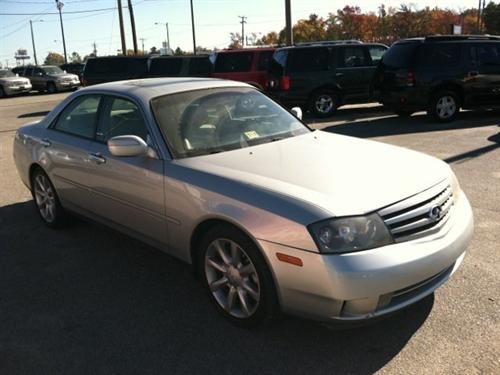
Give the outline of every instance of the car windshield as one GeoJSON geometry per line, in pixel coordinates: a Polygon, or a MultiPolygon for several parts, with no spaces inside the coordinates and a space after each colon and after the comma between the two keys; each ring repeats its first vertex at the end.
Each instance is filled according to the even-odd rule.
{"type": "Polygon", "coordinates": [[[0,70],[0,77],[15,77],[15,74],[12,72],[8,70],[0,70]]]}
{"type": "Polygon", "coordinates": [[[48,67],[43,67],[42,70],[47,74],[62,74],[65,72],[58,67],[56,66],[46,66],[48,67]]]}
{"type": "Polygon", "coordinates": [[[216,153],[253,146],[259,144],[276,141],[310,132],[308,128],[295,117],[264,95],[252,88],[218,88],[192,91],[158,97],[152,100],[152,109],[160,128],[176,158],[182,158],[216,153]]]}

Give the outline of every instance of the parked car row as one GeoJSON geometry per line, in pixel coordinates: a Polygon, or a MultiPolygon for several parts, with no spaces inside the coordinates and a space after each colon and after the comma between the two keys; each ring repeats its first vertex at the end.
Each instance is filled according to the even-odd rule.
{"type": "Polygon", "coordinates": [[[48,65],[38,66],[29,65],[25,66],[19,66],[3,73],[6,77],[17,83],[16,85],[10,83],[11,87],[1,83],[2,89],[0,97],[15,94],[26,93],[32,90],[43,91],[50,93],[61,91],[74,89],[80,86],[80,80],[76,74],[68,73],[57,66],[53,65],[48,65]],[[16,87],[16,90],[11,89],[16,87]]]}

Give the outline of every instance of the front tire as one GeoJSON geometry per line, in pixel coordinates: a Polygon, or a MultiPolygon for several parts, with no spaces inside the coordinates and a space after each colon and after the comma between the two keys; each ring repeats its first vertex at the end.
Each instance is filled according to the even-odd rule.
{"type": "Polygon", "coordinates": [[[46,173],[41,168],[37,168],[33,173],[31,179],[31,190],[35,206],[43,222],[48,226],[52,228],[57,228],[61,227],[67,223],[67,215],[60,203],[58,196],[54,187],[46,173]]]}
{"type": "Polygon", "coordinates": [[[52,94],[56,93],[57,91],[57,89],[55,83],[51,82],[50,82],[48,83],[47,84],[47,90],[46,88],[47,93],[52,94]]]}
{"type": "Polygon", "coordinates": [[[324,118],[331,117],[336,111],[339,105],[339,100],[338,96],[335,92],[328,90],[320,90],[312,94],[310,101],[309,107],[314,116],[320,118],[324,118]]]}
{"type": "Polygon", "coordinates": [[[243,327],[251,327],[262,323],[271,319],[278,312],[278,303],[275,286],[270,272],[264,259],[256,245],[245,234],[233,227],[226,225],[219,225],[209,230],[203,237],[198,248],[198,260],[204,286],[218,311],[233,323],[243,327]]]}
{"type": "Polygon", "coordinates": [[[436,93],[431,100],[429,105],[428,114],[432,116],[432,118],[440,122],[444,123],[453,121],[457,117],[460,110],[459,97],[455,92],[447,90],[443,90],[436,93]]]}
{"type": "Polygon", "coordinates": [[[6,97],[8,95],[6,95],[4,90],[2,86],[0,86],[0,98],[6,97]]]}

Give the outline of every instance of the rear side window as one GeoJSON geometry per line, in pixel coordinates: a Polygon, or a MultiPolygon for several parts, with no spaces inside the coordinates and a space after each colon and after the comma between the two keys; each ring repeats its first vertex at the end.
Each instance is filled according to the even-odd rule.
{"type": "Polygon", "coordinates": [[[145,75],[147,72],[147,59],[123,58],[104,58],[98,59],[89,59],[86,64],[85,69],[85,73],[94,75],[105,76],[109,75],[113,76],[120,75],[125,77],[145,75]]]}
{"type": "Polygon", "coordinates": [[[368,48],[372,62],[373,66],[379,63],[387,50],[388,49],[382,46],[369,46],[368,48]]]}
{"type": "Polygon", "coordinates": [[[257,68],[258,71],[268,71],[270,66],[270,62],[272,58],[273,54],[273,51],[263,51],[259,53],[257,68]]]}
{"type": "Polygon", "coordinates": [[[34,68],[33,67],[30,67],[26,68],[26,69],[24,73],[25,76],[31,76],[33,73],[34,68]]]}
{"type": "Polygon", "coordinates": [[[459,65],[460,61],[460,54],[461,46],[458,44],[446,44],[441,43],[437,44],[426,44],[421,46],[419,50],[418,57],[417,61],[419,66],[426,67],[446,67],[455,66],[459,65]]]}
{"type": "Polygon", "coordinates": [[[470,52],[469,53],[471,61],[475,65],[489,65],[500,66],[500,43],[491,43],[487,44],[472,44],[468,47],[470,52]]]}
{"type": "Polygon", "coordinates": [[[210,72],[210,65],[211,67],[210,60],[207,58],[190,58],[189,61],[189,66],[188,71],[190,75],[197,75],[208,76],[210,72]]]}
{"type": "Polygon", "coordinates": [[[182,68],[182,58],[156,58],[151,61],[150,72],[151,75],[160,76],[179,76],[182,68]]]}
{"type": "Polygon", "coordinates": [[[269,70],[272,75],[279,76],[283,75],[286,66],[288,54],[287,50],[278,50],[274,52],[274,53],[271,60],[269,70]]]}
{"type": "Polygon", "coordinates": [[[369,66],[370,64],[368,60],[363,47],[347,47],[341,49],[339,54],[338,67],[343,68],[360,67],[369,66]]]}
{"type": "Polygon", "coordinates": [[[53,128],[60,131],[81,137],[90,139],[94,138],[95,127],[97,119],[97,114],[101,97],[100,95],[86,95],[77,98],[68,105],[59,115],[53,128]]]}
{"type": "Polygon", "coordinates": [[[299,49],[293,50],[291,57],[289,59],[289,68],[291,72],[311,72],[324,71],[328,69],[328,58],[329,54],[327,48],[306,48],[304,49],[299,49]]]}
{"type": "Polygon", "coordinates": [[[384,55],[382,59],[382,63],[387,66],[395,68],[409,68],[415,55],[416,48],[421,43],[410,42],[406,43],[398,43],[393,45],[384,55]]]}
{"type": "Polygon", "coordinates": [[[232,72],[245,72],[250,70],[252,62],[253,54],[252,52],[240,52],[236,53],[219,53],[216,58],[214,71],[217,73],[232,72]]]}

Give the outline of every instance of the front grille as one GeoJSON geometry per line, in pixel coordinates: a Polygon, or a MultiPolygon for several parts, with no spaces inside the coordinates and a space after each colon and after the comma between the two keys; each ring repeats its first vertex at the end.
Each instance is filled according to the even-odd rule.
{"type": "Polygon", "coordinates": [[[441,227],[446,223],[449,218],[451,208],[453,204],[453,195],[451,187],[446,181],[433,187],[421,193],[392,205],[383,209],[378,212],[389,229],[395,241],[400,242],[412,239],[421,235],[428,235],[430,231],[441,227]]]}

